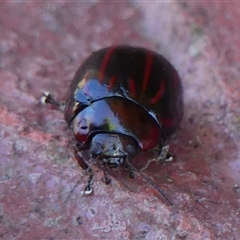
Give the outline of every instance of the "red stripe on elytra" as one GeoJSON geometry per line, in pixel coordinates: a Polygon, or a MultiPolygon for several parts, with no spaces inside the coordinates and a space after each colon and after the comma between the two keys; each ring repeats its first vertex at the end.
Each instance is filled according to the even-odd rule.
{"type": "Polygon", "coordinates": [[[116,76],[114,76],[109,80],[108,85],[108,90],[111,90],[114,86],[116,82],[116,76]]]}
{"type": "Polygon", "coordinates": [[[100,68],[99,77],[99,82],[102,83],[105,73],[106,69],[108,64],[115,49],[115,47],[110,47],[105,55],[100,68]]]}
{"type": "Polygon", "coordinates": [[[158,91],[154,97],[150,100],[150,104],[154,104],[159,101],[162,96],[163,96],[165,88],[165,82],[163,78],[160,82],[160,85],[158,91]]]}
{"type": "Polygon", "coordinates": [[[144,93],[146,89],[149,79],[151,71],[153,59],[153,54],[152,52],[148,52],[146,58],[145,68],[144,75],[142,90],[142,93],[144,93]]]}
{"type": "Polygon", "coordinates": [[[135,96],[136,92],[136,85],[134,79],[130,78],[128,82],[128,87],[131,95],[134,96],[135,96]]]}

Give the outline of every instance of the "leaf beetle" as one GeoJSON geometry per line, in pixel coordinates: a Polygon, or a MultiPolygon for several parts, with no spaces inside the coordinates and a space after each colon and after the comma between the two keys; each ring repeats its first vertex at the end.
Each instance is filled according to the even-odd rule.
{"type": "MultiPolygon", "coordinates": [[[[166,58],[159,54],[150,50],[140,47],[127,46],[123,45],[104,48],[92,53],[81,65],[77,71],[72,81],[64,107],[65,118],[72,130],[77,143],[75,149],[75,156],[81,167],[87,171],[89,175],[88,183],[85,189],[85,194],[92,193],[93,173],[88,160],[83,158],[81,152],[86,150],[90,150],[90,158],[98,159],[104,167],[105,180],[108,185],[111,181],[107,174],[107,167],[115,167],[126,166],[129,170],[129,176],[134,177],[133,167],[131,164],[131,159],[137,156],[139,153],[153,149],[157,144],[159,151],[159,155],[162,159],[167,156],[168,147],[164,146],[164,142],[174,131],[178,126],[182,118],[183,112],[183,92],[181,80],[176,70],[166,58]]],[[[53,98],[50,94],[45,94],[43,101],[46,103],[51,103],[60,106],[53,98]]]]}

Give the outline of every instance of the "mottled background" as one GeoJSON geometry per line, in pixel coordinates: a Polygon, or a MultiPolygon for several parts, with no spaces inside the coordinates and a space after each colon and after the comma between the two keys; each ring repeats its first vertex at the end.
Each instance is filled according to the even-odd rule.
{"type": "MultiPolygon", "coordinates": [[[[240,113],[239,109],[240,91],[239,73],[240,69],[240,3],[219,1],[212,3],[205,1],[164,2],[158,1],[21,1],[1,1],[0,6],[0,179],[0,239],[135,239],[240,239],[240,221],[239,217],[240,197],[240,133],[240,113]],[[180,127],[168,142],[172,152],[176,157],[173,162],[163,163],[153,163],[143,172],[167,193],[174,203],[172,208],[153,187],[139,176],[134,180],[128,178],[126,171],[109,171],[113,178],[111,185],[107,186],[103,183],[101,172],[96,173],[93,196],[82,197],[81,193],[86,181],[83,170],[79,167],[72,153],[73,142],[62,113],[38,103],[42,92],[48,90],[58,99],[63,101],[71,80],[80,63],[94,50],[117,43],[122,43],[147,47],[164,55],[174,64],[182,78],[185,92],[185,115],[180,127]]],[[[139,164],[146,162],[147,155],[139,158],[139,164]]]]}

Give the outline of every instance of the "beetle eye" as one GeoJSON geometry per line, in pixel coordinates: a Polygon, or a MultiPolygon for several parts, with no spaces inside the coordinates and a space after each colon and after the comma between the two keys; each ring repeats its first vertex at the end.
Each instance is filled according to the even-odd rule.
{"type": "Polygon", "coordinates": [[[137,149],[133,146],[131,145],[127,145],[126,148],[127,151],[131,156],[135,156],[137,153],[137,149]]]}

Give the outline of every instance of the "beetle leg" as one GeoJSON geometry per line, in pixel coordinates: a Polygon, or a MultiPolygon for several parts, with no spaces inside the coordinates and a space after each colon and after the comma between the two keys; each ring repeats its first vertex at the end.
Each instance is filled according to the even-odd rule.
{"type": "Polygon", "coordinates": [[[166,146],[162,146],[161,148],[159,147],[157,160],[162,160],[166,161],[166,162],[174,160],[173,159],[173,155],[172,155],[168,153],[169,149],[169,145],[164,145],[166,146]]]}
{"type": "Polygon", "coordinates": [[[125,165],[127,168],[129,172],[129,177],[133,179],[134,177],[135,179],[134,169],[133,171],[134,168],[130,163],[127,157],[126,156],[125,162],[126,160],[126,165],[125,165]]]}
{"type": "Polygon", "coordinates": [[[65,104],[60,102],[56,101],[53,97],[49,92],[44,92],[42,96],[40,101],[41,101],[42,104],[49,104],[53,105],[57,107],[61,110],[64,110],[65,104]]]}
{"type": "Polygon", "coordinates": [[[92,169],[89,167],[86,171],[89,176],[87,183],[87,186],[85,188],[83,193],[85,194],[83,195],[88,195],[92,193],[93,192],[93,188],[92,187],[94,174],[92,169]]]}
{"type": "Polygon", "coordinates": [[[158,150],[158,155],[157,160],[162,160],[166,161],[166,162],[174,160],[173,159],[173,155],[172,155],[168,153],[169,149],[169,145],[166,145],[162,147],[162,148],[158,150]]]}
{"type": "Polygon", "coordinates": [[[92,188],[94,173],[93,171],[82,157],[80,157],[78,153],[78,149],[75,148],[74,153],[75,157],[77,160],[79,164],[86,172],[89,176],[86,187],[85,188],[83,193],[85,194],[83,195],[88,195],[92,193],[93,189],[92,188]]]}
{"type": "Polygon", "coordinates": [[[128,165],[129,177],[133,179],[134,177],[135,179],[135,175],[132,167],[130,164],[128,165]]]}
{"type": "Polygon", "coordinates": [[[75,158],[77,159],[78,163],[83,169],[87,171],[87,170],[89,167],[89,166],[79,154],[78,152],[80,151],[77,149],[75,149],[74,152],[75,158]]]}
{"type": "Polygon", "coordinates": [[[164,145],[166,146],[162,146],[159,150],[158,157],[159,160],[163,160],[166,159],[166,158],[168,154],[169,149],[169,145],[164,145]]]}
{"type": "Polygon", "coordinates": [[[111,182],[111,180],[108,175],[107,170],[107,166],[105,166],[104,169],[104,176],[106,185],[109,185],[111,182]]]}

